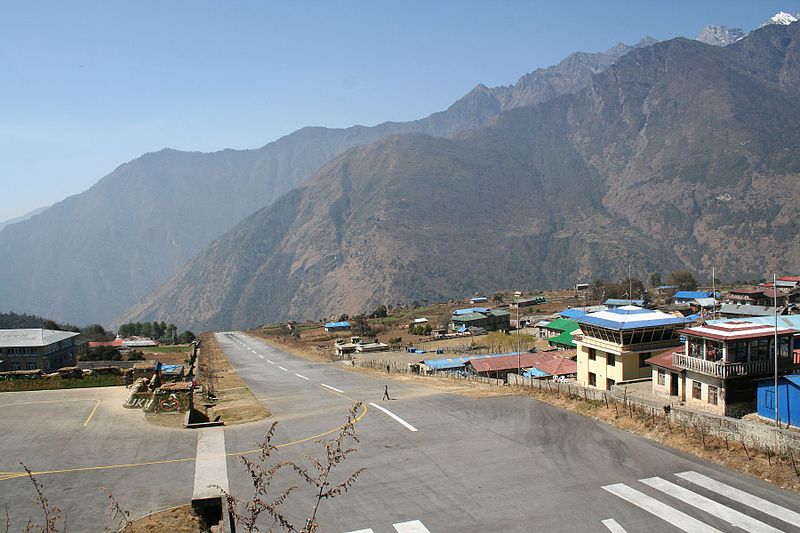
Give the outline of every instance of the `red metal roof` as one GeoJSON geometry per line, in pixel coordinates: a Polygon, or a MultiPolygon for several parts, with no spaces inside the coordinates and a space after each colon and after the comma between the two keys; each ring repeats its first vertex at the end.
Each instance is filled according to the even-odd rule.
{"type": "Polygon", "coordinates": [[[672,360],[673,350],[669,350],[661,353],[644,361],[648,364],[678,372],[682,371],[683,369],[673,365],[672,360]]]}
{"type": "MultiPolygon", "coordinates": [[[[744,321],[738,321],[732,320],[727,322],[712,324],[704,324],[700,326],[679,330],[678,333],[695,337],[708,338],[716,340],[727,341],[769,337],[775,334],[775,328],[764,324],[756,324],[744,321]]],[[[784,335],[795,334],[796,330],[781,327],[777,329],[778,335],[784,335]]]]}
{"type": "Polygon", "coordinates": [[[103,346],[120,347],[122,346],[122,339],[116,339],[113,341],[91,341],[88,343],[88,347],[91,348],[103,346]]]}
{"type": "Polygon", "coordinates": [[[476,372],[492,372],[514,370],[518,368],[527,368],[536,367],[544,362],[562,358],[557,352],[524,353],[518,356],[512,355],[479,359],[472,359],[467,362],[467,365],[471,365],[476,372]]]}
{"type": "Polygon", "coordinates": [[[557,358],[552,360],[544,362],[535,366],[535,368],[554,376],[577,374],[577,363],[571,359],[561,358],[557,358]]]}
{"type": "Polygon", "coordinates": [[[796,282],[800,283],[800,276],[780,276],[782,277],[777,277],[777,280],[782,281],[796,282]]]}

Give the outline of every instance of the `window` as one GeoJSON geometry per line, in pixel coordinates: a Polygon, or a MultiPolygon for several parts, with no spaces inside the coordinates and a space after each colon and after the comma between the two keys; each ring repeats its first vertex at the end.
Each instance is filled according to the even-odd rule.
{"type": "Polygon", "coordinates": [[[658,369],[657,380],[658,385],[663,386],[665,386],[665,379],[666,371],[662,369],[658,369]]]}
{"type": "Polygon", "coordinates": [[[615,354],[613,354],[609,353],[608,355],[607,353],[607,364],[610,366],[615,366],[616,357],[615,354]]]}
{"type": "Polygon", "coordinates": [[[761,339],[757,340],[750,341],[750,361],[766,360],[770,359],[770,339],[761,339]]]}
{"type": "Polygon", "coordinates": [[[593,361],[596,360],[596,349],[592,348],[589,348],[588,355],[588,359],[593,361]]]}
{"type": "Polygon", "coordinates": [[[651,352],[646,352],[644,353],[640,353],[639,356],[639,367],[642,368],[649,366],[645,361],[651,357],[651,352]]]}
{"type": "Polygon", "coordinates": [[[27,365],[27,369],[30,370],[35,370],[36,368],[36,363],[34,362],[28,362],[27,365]]]}
{"type": "Polygon", "coordinates": [[[789,357],[789,336],[779,337],[779,358],[785,359],[789,357]]]}
{"type": "Polygon", "coordinates": [[[705,359],[711,361],[721,361],[723,354],[723,345],[721,342],[710,340],[706,340],[705,353],[705,359]]]}
{"type": "Polygon", "coordinates": [[[590,372],[588,376],[589,377],[588,382],[589,382],[589,386],[596,387],[596,374],[591,372],[590,372]]]}
{"type": "Polygon", "coordinates": [[[733,342],[728,345],[728,360],[732,362],[747,362],[747,342],[741,341],[737,342],[733,342]]]}
{"type": "Polygon", "coordinates": [[[614,379],[608,378],[607,381],[607,389],[609,390],[613,389],[612,388],[615,384],[616,383],[614,379]]]}
{"type": "Polygon", "coordinates": [[[708,403],[713,405],[717,405],[718,403],[718,387],[709,385],[708,390],[708,403]]]}
{"type": "Polygon", "coordinates": [[[701,399],[702,384],[698,381],[693,381],[692,384],[692,398],[695,399],[701,399]]]}
{"type": "Polygon", "coordinates": [[[765,408],[769,409],[774,411],[775,407],[775,395],[774,390],[769,390],[769,389],[765,391],[765,408]]]}

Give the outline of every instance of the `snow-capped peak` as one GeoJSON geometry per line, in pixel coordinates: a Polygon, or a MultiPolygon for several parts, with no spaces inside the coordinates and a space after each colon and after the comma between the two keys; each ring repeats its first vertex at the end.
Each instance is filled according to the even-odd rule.
{"type": "Polygon", "coordinates": [[[761,27],[772,24],[784,25],[788,25],[798,21],[798,15],[794,15],[781,11],[771,17],[760,26],[761,27]]]}
{"type": "Polygon", "coordinates": [[[787,25],[797,21],[798,20],[794,15],[781,11],[770,18],[770,20],[777,24],[787,25]]]}

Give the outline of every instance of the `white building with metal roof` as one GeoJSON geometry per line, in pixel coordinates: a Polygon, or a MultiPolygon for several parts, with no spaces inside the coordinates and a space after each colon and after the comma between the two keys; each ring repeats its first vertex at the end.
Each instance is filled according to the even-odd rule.
{"type": "Polygon", "coordinates": [[[47,371],[53,371],[66,366],[74,366],[78,355],[86,350],[86,343],[79,333],[39,328],[27,329],[0,329],[0,371],[34,370],[39,369],[47,371]]]}

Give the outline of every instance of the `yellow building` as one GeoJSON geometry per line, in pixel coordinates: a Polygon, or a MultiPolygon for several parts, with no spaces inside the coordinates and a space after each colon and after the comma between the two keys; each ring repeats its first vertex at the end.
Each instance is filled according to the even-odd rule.
{"type": "Polygon", "coordinates": [[[634,306],[624,306],[619,308],[587,314],[576,319],[580,326],[582,335],[576,338],[577,352],[578,380],[581,385],[594,387],[603,390],[608,390],[615,384],[650,377],[652,368],[645,361],[656,353],[680,344],[677,331],[686,325],[687,321],[662,312],[634,306]]]}

